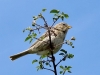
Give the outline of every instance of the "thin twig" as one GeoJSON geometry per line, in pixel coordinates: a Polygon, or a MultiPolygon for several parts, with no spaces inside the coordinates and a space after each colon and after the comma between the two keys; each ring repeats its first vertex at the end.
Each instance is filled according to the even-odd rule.
{"type": "Polygon", "coordinates": [[[46,26],[47,28],[48,26],[48,25],[44,17],[42,15],[41,17],[43,20],[46,26]]]}
{"type": "Polygon", "coordinates": [[[56,65],[56,67],[63,61],[66,59],[67,55],[67,53],[56,65]]]}
{"type": "Polygon", "coordinates": [[[66,71],[64,71],[62,75],[64,75],[66,71]]]}
{"type": "Polygon", "coordinates": [[[60,61],[61,63],[64,59],[63,57],[56,65],[57,67],[59,63],[60,65],[60,61]]]}
{"type": "Polygon", "coordinates": [[[58,16],[57,20],[55,20],[51,26],[52,27],[59,18],[58,16]]]}
{"type": "Polygon", "coordinates": [[[46,29],[46,28],[38,24],[34,24],[42,28],[46,29]]]}
{"type": "Polygon", "coordinates": [[[49,70],[53,72],[54,72],[54,70],[46,68],[43,67],[43,69],[49,70]]]}

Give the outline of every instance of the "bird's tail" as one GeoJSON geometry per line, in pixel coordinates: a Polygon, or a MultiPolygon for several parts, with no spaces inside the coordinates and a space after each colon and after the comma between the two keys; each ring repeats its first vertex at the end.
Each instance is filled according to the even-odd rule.
{"type": "Polygon", "coordinates": [[[30,54],[28,50],[21,52],[17,54],[10,56],[10,58],[12,61],[17,59],[28,54],[30,54]]]}

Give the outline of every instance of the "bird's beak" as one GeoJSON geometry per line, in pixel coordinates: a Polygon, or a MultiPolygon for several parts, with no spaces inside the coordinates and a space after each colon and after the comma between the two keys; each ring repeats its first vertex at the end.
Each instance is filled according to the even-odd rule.
{"type": "Polygon", "coordinates": [[[69,25],[68,24],[68,29],[71,29],[73,27],[69,25]]]}

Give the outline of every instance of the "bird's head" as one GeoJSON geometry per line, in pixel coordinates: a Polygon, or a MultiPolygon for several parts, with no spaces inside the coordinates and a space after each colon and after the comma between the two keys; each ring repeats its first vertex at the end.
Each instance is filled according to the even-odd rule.
{"type": "Polygon", "coordinates": [[[54,26],[54,28],[59,30],[62,31],[67,32],[69,30],[67,29],[73,28],[71,26],[63,22],[59,23],[54,26]]]}

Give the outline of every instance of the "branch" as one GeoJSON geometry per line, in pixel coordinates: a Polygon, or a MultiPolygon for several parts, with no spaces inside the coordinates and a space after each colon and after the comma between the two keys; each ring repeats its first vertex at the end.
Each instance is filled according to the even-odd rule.
{"type": "Polygon", "coordinates": [[[53,62],[52,60],[53,64],[54,70],[55,75],[57,75],[57,72],[55,62],[55,58],[53,54],[53,47],[51,41],[51,36],[49,28],[48,30],[50,43],[50,50],[52,58],[53,62]]]}
{"type": "Polygon", "coordinates": [[[44,19],[45,25],[47,28],[48,26],[48,31],[50,44],[50,50],[52,58],[53,61],[52,61],[54,69],[54,71],[55,75],[57,75],[57,72],[55,62],[55,58],[53,54],[53,47],[51,41],[51,39],[50,28],[49,28],[47,23],[44,17],[42,16],[43,21],[44,19]]]}
{"type": "Polygon", "coordinates": [[[56,67],[63,61],[66,59],[66,54],[56,65],[56,67]]]}
{"type": "Polygon", "coordinates": [[[35,25],[39,26],[41,28],[47,29],[45,27],[38,24],[35,25]]]}
{"type": "Polygon", "coordinates": [[[54,70],[46,68],[43,67],[43,69],[49,70],[53,72],[54,72],[54,70]]]}
{"type": "Polygon", "coordinates": [[[62,75],[64,75],[66,71],[64,71],[62,75]]]}
{"type": "Polygon", "coordinates": [[[51,27],[52,27],[59,18],[59,17],[55,20],[54,21],[51,27]]]}
{"type": "Polygon", "coordinates": [[[42,18],[44,22],[46,27],[48,27],[48,25],[44,17],[42,15],[41,18],[42,18]]]}

